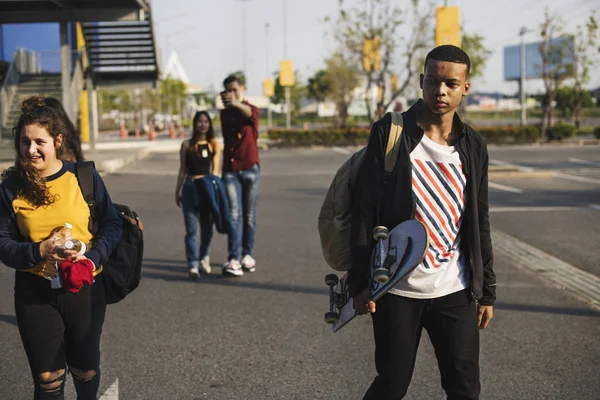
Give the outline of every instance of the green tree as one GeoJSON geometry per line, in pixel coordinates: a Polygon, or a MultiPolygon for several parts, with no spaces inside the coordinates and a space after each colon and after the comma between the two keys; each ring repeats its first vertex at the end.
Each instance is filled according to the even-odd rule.
{"type": "Polygon", "coordinates": [[[306,88],[309,97],[319,102],[325,101],[328,96],[331,92],[331,83],[329,75],[327,70],[320,70],[315,73],[315,75],[309,78],[306,88]]]}
{"type": "Polygon", "coordinates": [[[405,94],[415,75],[420,73],[418,60],[423,58],[423,54],[433,43],[434,1],[429,2],[424,13],[420,11],[421,0],[411,0],[409,9],[401,9],[393,0],[370,0],[367,8],[363,0],[340,0],[339,14],[333,25],[335,36],[348,58],[355,65],[362,66],[360,70],[365,86],[366,94],[365,99],[370,121],[381,116],[397,97],[405,94]],[[375,39],[379,40],[380,68],[376,71],[363,64],[363,46],[366,39],[375,39]],[[392,75],[398,76],[398,86],[388,94],[390,79],[392,75]],[[398,32],[400,25],[409,24],[409,36],[405,37],[398,32]],[[374,103],[371,95],[376,88],[379,93],[374,103]]]}
{"type": "Polygon", "coordinates": [[[594,103],[590,91],[583,89],[578,89],[575,87],[562,87],[557,91],[556,98],[556,109],[561,112],[563,117],[573,116],[577,107],[584,108],[593,107],[594,103]]]}
{"type": "Polygon", "coordinates": [[[186,95],[186,86],[182,81],[167,78],[160,81],[160,89],[161,109],[171,114],[182,114],[182,109],[186,95]]]}
{"type": "Polygon", "coordinates": [[[345,128],[348,117],[348,109],[353,97],[353,91],[359,86],[360,80],[360,72],[359,67],[352,63],[351,59],[346,58],[342,52],[338,52],[326,60],[326,71],[324,79],[329,82],[329,98],[336,104],[337,118],[337,125],[345,128]]]}
{"type": "Polygon", "coordinates": [[[562,84],[572,73],[569,68],[568,63],[570,47],[567,40],[560,40],[565,38],[564,29],[565,22],[558,14],[551,14],[547,8],[544,15],[544,20],[540,25],[540,34],[542,39],[539,49],[542,61],[541,67],[542,77],[546,93],[546,102],[542,119],[541,132],[543,134],[547,133],[548,128],[553,126],[554,122],[554,102],[558,91],[562,84]]]}
{"type": "MultiPolygon", "coordinates": [[[[469,78],[471,81],[476,78],[482,76],[488,59],[493,52],[485,46],[483,37],[475,33],[474,34],[463,32],[461,39],[461,47],[469,56],[471,63],[469,78]]],[[[461,117],[466,118],[466,102],[462,100],[459,110],[461,117]]]]}
{"type": "Polygon", "coordinates": [[[598,47],[598,36],[599,24],[595,17],[594,12],[583,26],[579,25],[572,40],[573,47],[572,51],[574,62],[571,66],[571,74],[574,80],[572,109],[571,111],[573,123],[579,128],[581,121],[581,112],[585,101],[591,98],[590,94],[582,87],[590,81],[590,70],[594,67],[598,60],[598,55],[600,52],[600,47],[598,47]]]}

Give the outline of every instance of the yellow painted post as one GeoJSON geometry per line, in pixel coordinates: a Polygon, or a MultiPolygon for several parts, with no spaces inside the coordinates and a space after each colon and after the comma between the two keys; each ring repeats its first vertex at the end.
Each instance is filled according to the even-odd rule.
{"type": "Polygon", "coordinates": [[[390,89],[392,93],[396,91],[398,88],[398,76],[393,74],[390,77],[390,89]]]}
{"type": "MultiPolygon", "coordinates": [[[[81,142],[89,143],[90,139],[89,120],[88,97],[87,90],[81,90],[79,99],[80,105],[79,109],[81,142]]],[[[82,66],[85,72],[87,68],[87,56],[85,46],[86,46],[81,23],[76,23],[76,44],[78,51],[82,51],[82,66]]]]}
{"type": "Polygon", "coordinates": [[[263,95],[266,97],[273,97],[274,95],[274,83],[273,79],[269,78],[265,78],[263,82],[263,95]]]}
{"type": "Polygon", "coordinates": [[[459,47],[461,46],[460,27],[460,18],[459,7],[436,7],[436,46],[451,44],[459,47]]]}
{"type": "Polygon", "coordinates": [[[293,67],[293,62],[290,60],[282,60],[280,63],[280,69],[279,82],[282,87],[290,87],[295,85],[295,79],[293,67]]]}
{"type": "Polygon", "coordinates": [[[381,69],[381,39],[378,37],[376,37],[371,39],[367,38],[363,40],[363,67],[365,71],[377,71],[381,69]]]}
{"type": "Polygon", "coordinates": [[[80,127],[81,139],[83,143],[88,143],[90,139],[89,123],[88,100],[87,90],[82,90],[80,94],[80,127]]]}

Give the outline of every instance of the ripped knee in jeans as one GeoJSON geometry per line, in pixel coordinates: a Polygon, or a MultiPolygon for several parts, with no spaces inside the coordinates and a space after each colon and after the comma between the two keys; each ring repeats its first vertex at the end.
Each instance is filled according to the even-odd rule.
{"type": "Polygon", "coordinates": [[[53,372],[44,372],[35,376],[35,386],[36,398],[49,398],[62,396],[66,379],[65,369],[61,369],[53,372]]]}

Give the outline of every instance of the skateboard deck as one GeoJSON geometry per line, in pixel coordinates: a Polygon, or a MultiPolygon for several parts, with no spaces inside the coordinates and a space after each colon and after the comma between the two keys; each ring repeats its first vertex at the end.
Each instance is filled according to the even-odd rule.
{"type": "MultiPolygon", "coordinates": [[[[369,284],[371,300],[375,301],[379,299],[422,262],[429,246],[429,240],[425,226],[417,220],[410,220],[397,225],[389,234],[385,227],[375,227],[374,232],[374,237],[377,241],[372,256],[369,284]]],[[[330,274],[326,276],[326,283],[330,288],[330,311],[325,314],[325,321],[333,325],[333,332],[337,332],[357,315],[354,309],[352,299],[347,290],[347,272],[340,280],[336,274],[330,274]]]]}

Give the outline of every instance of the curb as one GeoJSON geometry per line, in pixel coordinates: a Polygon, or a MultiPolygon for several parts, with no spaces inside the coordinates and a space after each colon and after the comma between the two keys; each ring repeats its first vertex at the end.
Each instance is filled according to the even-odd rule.
{"type": "Polygon", "coordinates": [[[507,257],[512,264],[518,267],[529,271],[533,273],[537,276],[552,283],[559,288],[568,290],[573,294],[586,302],[596,309],[600,309],[600,278],[590,273],[586,272],[559,259],[541,250],[527,244],[518,239],[494,229],[492,231],[492,241],[494,245],[494,252],[507,257]]]}
{"type": "Polygon", "coordinates": [[[488,180],[495,179],[520,178],[549,178],[555,176],[555,172],[551,171],[518,171],[495,171],[489,170],[488,175],[488,180]]]}
{"type": "Polygon", "coordinates": [[[144,148],[139,150],[130,156],[118,158],[97,162],[96,168],[99,172],[106,173],[111,173],[117,171],[134,162],[143,159],[148,156],[150,152],[150,148],[144,148]]]}

